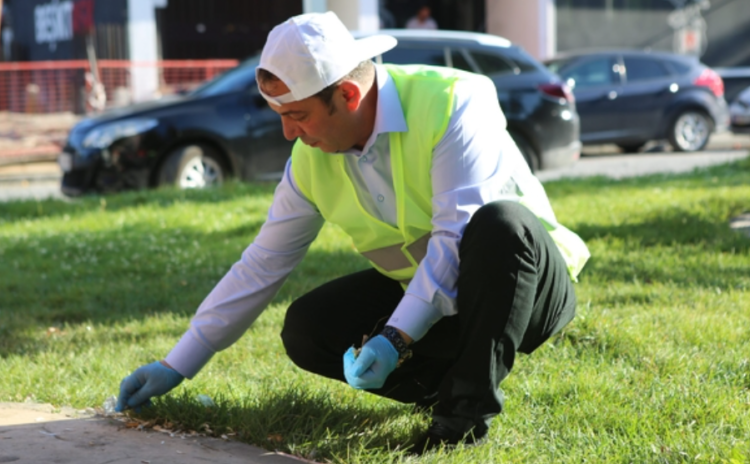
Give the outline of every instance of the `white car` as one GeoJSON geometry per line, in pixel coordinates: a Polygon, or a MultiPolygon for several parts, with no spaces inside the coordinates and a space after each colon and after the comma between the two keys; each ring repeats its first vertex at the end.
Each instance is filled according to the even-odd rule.
{"type": "Polygon", "coordinates": [[[750,132],[750,86],[740,93],[737,97],[731,104],[729,108],[732,128],[733,131],[738,132],[750,132]]]}

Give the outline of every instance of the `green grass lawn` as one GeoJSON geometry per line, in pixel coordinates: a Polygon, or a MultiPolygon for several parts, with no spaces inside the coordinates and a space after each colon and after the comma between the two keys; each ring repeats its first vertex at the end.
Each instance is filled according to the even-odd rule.
{"type": "MultiPolygon", "coordinates": [[[[295,298],[325,281],[368,266],[339,230],[328,225],[268,309],[237,344],[216,356],[197,377],[158,401],[144,415],[180,429],[230,433],[240,440],[325,462],[368,463],[398,462],[459,463],[475,462],[600,463],[750,462],[750,238],[730,229],[727,220],[750,209],[750,159],[685,175],[663,175],[618,181],[600,178],[552,182],[545,185],[560,220],[586,240],[593,255],[578,283],[579,315],[565,330],[531,356],[521,356],[504,386],[507,410],[493,424],[487,446],[434,453],[417,460],[401,452],[428,423],[429,417],[404,406],[298,370],[286,357],[278,335],[286,306],[295,298]],[[214,399],[216,406],[205,407],[195,398],[202,393],[214,399]]],[[[71,201],[31,201],[0,204],[0,401],[32,401],[79,408],[100,406],[106,398],[117,393],[120,380],[138,366],[164,357],[186,329],[196,308],[259,231],[272,196],[273,186],[232,183],[219,190],[139,192],[71,201]]]]}

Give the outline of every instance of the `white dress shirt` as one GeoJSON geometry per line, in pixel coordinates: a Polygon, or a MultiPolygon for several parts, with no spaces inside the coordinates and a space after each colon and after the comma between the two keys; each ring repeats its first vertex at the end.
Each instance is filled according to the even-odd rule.
{"type": "MultiPolygon", "coordinates": [[[[426,254],[388,323],[418,340],[442,317],[456,314],[456,283],[458,272],[458,248],[464,229],[475,211],[485,204],[500,199],[519,201],[519,192],[544,194],[541,184],[530,172],[522,156],[506,130],[506,120],[500,108],[494,86],[487,80],[487,86],[457,82],[454,93],[454,111],[444,135],[434,150],[431,172],[433,192],[432,233],[426,254]]],[[[185,377],[193,377],[215,352],[226,348],[239,339],[270,302],[289,274],[302,259],[324,223],[322,216],[300,192],[295,182],[290,160],[274,195],[267,219],[254,241],[201,304],[188,330],[165,360],[185,377]]],[[[396,226],[396,204],[391,172],[388,133],[408,131],[395,84],[384,67],[376,65],[378,99],[373,133],[361,151],[352,149],[344,153],[347,171],[356,186],[360,201],[376,218],[396,226]]],[[[554,221],[552,210],[546,213],[554,221]]]]}
{"type": "Polygon", "coordinates": [[[420,21],[419,17],[415,16],[407,21],[406,25],[406,29],[414,29],[433,30],[437,30],[438,26],[436,22],[433,18],[427,18],[423,21],[420,21]]]}

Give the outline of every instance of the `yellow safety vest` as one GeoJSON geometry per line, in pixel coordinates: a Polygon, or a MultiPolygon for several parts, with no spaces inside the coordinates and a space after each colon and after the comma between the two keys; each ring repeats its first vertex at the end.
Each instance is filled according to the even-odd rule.
{"type": "MultiPolygon", "coordinates": [[[[396,201],[397,223],[395,227],[372,216],[359,201],[355,185],[346,173],[344,155],[326,153],[297,141],[292,152],[292,173],[302,194],[315,205],[326,220],[338,225],[352,238],[355,247],[378,271],[395,280],[406,283],[413,277],[420,262],[426,254],[432,226],[432,192],[431,171],[433,150],[443,136],[453,111],[453,95],[455,84],[458,80],[470,79],[494,92],[493,84],[486,77],[452,69],[423,66],[385,66],[397,88],[409,132],[389,132],[391,164],[396,201]]],[[[580,238],[551,219],[540,218],[565,257],[571,277],[575,278],[588,257],[588,251],[580,238]]],[[[537,199],[521,197],[520,202],[534,212],[537,199]]]]}

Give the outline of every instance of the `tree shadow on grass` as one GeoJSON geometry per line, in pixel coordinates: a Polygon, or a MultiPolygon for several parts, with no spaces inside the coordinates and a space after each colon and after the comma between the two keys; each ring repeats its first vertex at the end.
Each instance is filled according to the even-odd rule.
{"type": "Polygon", "coordinates": [[[374,453],[387,451],[395,456],[412,444],[422,428],[418,417],[406,417],[413,412],[413,407],[385,399],[364,404],[358,400],[369,394],[361,391],[361,398],[337,394],[337,388],[312,390],[304,385],[293,385],[282,388],[267,389],[254,397],[231,398],[222,396],[213,399],[216,404],[207,407],[196,398],[187,394],[167,396],[159,400],[159,404],[144,414],[146,418],[169,422],[183,430],[206,431],[206,425],[217,436],[234,432],[239,440],[270,450],[279,451],[318,461],[326,461],[337,458],[346,461],[349,453],[374,453]]]}
{"type": "MultiPolygon", "coordinates": [[[[0,274],[0,356],[37,351],[45,342],[39,339],[48,327],[61,327],[71,324],[115,325],[156,315],[170,313],[182,317],[192,315],[203,300],[235,263],[261,227],[263,220],[257,219],[225,231],[213,232],[183,228],[178,233],[171,229],[157,230],[143,224],[126,225],[116,229],[87,233],[85,238],[76,233],[37,237],[16,243],[2,252],[0,274]]],[[[271,304],[293,299],[327,281],[364,268],[364,260],[350,248],[332,251],[313,249],[293,273],[271,304]]]]}
{"type": "Polygon", "coordinates": [[[575,226],[576,232],[588,243],[599,241],[617,243],[618,249],[610,253],[594,254],[581,275],[584,280],[589,275],[596,279],[614,284],[633,281],[634,276],[645,282],[670,282],[679,286],[722,288],[731,288],[750,275],[750,268],[740,263],[734,265],[695,258],[704,255],[710,258],[723,253],[733,255],[750,255],[750,239],[730,228],[725,218],[700,214],[679,208],[665,208],[640,222],[617,225],[579,224],[575,226]],[[629,257],[629,248],[642,254],[637,262],[629,257]],[[660,261],[652,262],[648,258],[658,254],[660,261]],[[646,253],[651,248],[654,253],[646,253]]]}
{"type": "Polygon", "coordinates": [[[750,240],[732,230],[729,226],[730,213],[723,214],[713,212],[709,215],[678,207],[665,207],[649,215],[641,222],[628,222],[617,225],[605,225],[588,223],[580,223],[575,226],[576,232],[586,241],[598,239],[619,239],[639,247],[694,245],[702,244],[706,247],[714,248],[718,251],[747,251],[750,247],[750,240]]]}
{"type": "Polygon", "coordinates": [[[182,203],[207,204],[216,204],[235,200],[240,197],[271,197],[277,184],[271,182],[265,183],[244,183],[235,181],[227,183],[220,188],[200,190],[181,190],[174,188],[163,188],[145,191],[133,191],[107,195],[90,195],[68,199],[18,200],[0,203],[0,222],[8,222],[67,216],[73,217],[99,210],[114,212],[148,205],[160,208],[167,208],[182,203]]]}

